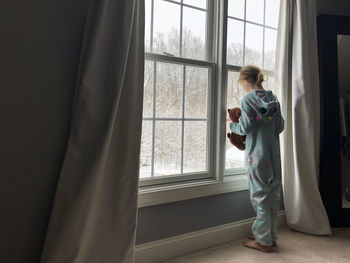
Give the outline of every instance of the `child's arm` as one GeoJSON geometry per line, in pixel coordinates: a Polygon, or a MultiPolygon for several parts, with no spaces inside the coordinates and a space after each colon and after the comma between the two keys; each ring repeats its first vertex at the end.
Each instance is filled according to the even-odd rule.
{"type": "Polygon", "coordinates": [[[250,131],[252,127],[255,122],[255,114],[254,110],[250,107],[247,101],[243,97],[241,105],[241,117],[239,118],[239,122],[233,123],[235,122],[230,123],[230,128],[233,133],[240,135],[245,135],[250,132],[250,131]]]}

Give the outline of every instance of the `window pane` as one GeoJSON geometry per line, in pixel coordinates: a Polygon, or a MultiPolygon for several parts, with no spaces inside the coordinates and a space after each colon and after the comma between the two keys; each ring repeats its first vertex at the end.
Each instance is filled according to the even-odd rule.
{"type": "MultiPolygon", "coordinates": [[[[225,153],[226,163],[225,168],[227,169],[240,168],[244,168],[244,151],[242,151],[238,149],[230,143],[230,142],[226,135],[226,144],[225,153]]],[[[227,122],[226,129],[226,134],[230,132],[231,132],[229,126],[227,122]]]]}
{"type": "Polygon", "coordinates": [[[275,85],[275,78],[272,76],[266,75],[267,81],[266,79],[266,84],[265,84],[267,89],[272,90],[275,95],[277,95],[275,85]]]}
{"type": "Polygon", "coordinates": [[[227,109],[229,108],[240,107],[241,105],[241,100],[244,95],[244,92],[242,88],[240,88],[237,82],[239,77],[239,72],[234,72],[228,71],[227,81],[227,109]]]}
{"type": "Polygon", "coordinates": [[[181,174],[181,155],[182,125],[182,121],[156,121],[155,126],[155,134],[154,171],[154,176],[158,176],[176,174],[181,174]]]}
{"type": "Polygon", "coordinates": [[[186,66],[186,75],[185,98],[185,118],[207,118],[207,104],[208,82],[208,68],[202,68],[196,67],[186,66]]]}
{"type": "Polygon", "coordinates": [[[208,142],[207,137],[207,121],[185,121],[184,126],[184,156],[183,160],[184,162],[183,172],[186,173],[207,171],[207,146],[208,142]]]}
{"type": "Polygon", "coordinates": [[[153,115],[153,93],[154,73],[154,62],[145,60],[144,79],[144,86],[143,107],[143,117],[152,117],[153,115]]]}
{"type": "Polygon", "coordinates": [[[142,132],[141,143],[140,164],[140,178],[146,178],[151,177],[152,157],[152,132],[153,128],[152,121],[143,121],[142,124],[142,132]]]}
{"type": "MultiPolygon", "coordinates": [[[[239,72],[230,72],[229,70],[227,79],[228,83],[227,84],[227,108],[240,107],[241,103],[241,100],[244,95],[244,91],[239,87],[237,81],[239,77],[239,72]]],[[[240,168],[244,167],[244,151],[239,150],[231,144],[229,140],[226,135],[226,144],[225,149],[226,163],[225,168],[227,169],[236,168],[240,168]]],[[[230,121],[227,111],[226,112],[227,119],[226,122],[226,134],[231,132],[229,127],[230,121]]]]}
{"type": "Polygon", "coordinates": [[[270,28],[265,28],[265,42],[264,49],[265,47],[264,56],[264,68],[268,70],[274,70],[275,64],[276,43],[277,39],[277,30],[269,29],[270,28]]]}
{"type": "Polygon", "coordinates": [[[206,9],[207,1],[205,0],[184,0],[183,2],[186,4],[194,6],[201,8],[206,9]]]}
{"type": "Polygon", "coordinates": [[[154,0],[154,13],[153,52],[159,53],[167,52],[179,57],[179,47],[180,39],[179,35],[180,29],[180,5],[168,2],[161,0],[154,0]]]}
{"type": "Polygon", "coordinates": [[[263,30],[262,26],[259,26],[247,23],[246,26],[246,40],[245,45],[246,43],[245,54],[245,64],[252,64],[257,66],[262,67],[262,59],[263,37],[263,30]]]}
{"type": "Polygon", "coordinates": [[[240,21],[228,18],[227,33],[227,64],[236,65],[240,66],[243,65],[243,49],[244,27],[244,23],[240,21]]]}
{"type": "MultiPolygon", "coordinates": [[[[262,24],[263,23],[264,7],[264,0],[245,0],[247,1],[246,8],[246,20],[262,24]]],[[[271,0],[266,0],[269,1],[271,0]]]]}
{"type": "Polygon", "coordinates": [[[242,19],[244,19],[244,0],[229,0],[228,3],[228,16],[235,17],[242,19]]]}
{"type": "Polygon", "coordinates": [[[265,23],[266,25],[278,28],[279,9],[280,4],[280,0],[267,0],[266,2],[266,6],[265,23]]]}
{"type": "Polygon", "coordinates": [[[178,118],[182,116],[182,105],[183,91],[182,87],[183,81],[183,66],[167,63],[157,63],[156,88],[156,117],[178,118]]]}
{"type": "Polygon", "coordinates": [[[191,8],[183,7],[183,21],[182,44],[182,57],[197,59],[204,60],[205,58],[206,36],[206,12],[198,10],[191,8]]]}
{"type": "Polygon", "coordinates": [[[145,52],[150,52],[150,42],[151,34],[151,9],[152,1],[150,0],[145,0],[145,36],[145,52]]]}

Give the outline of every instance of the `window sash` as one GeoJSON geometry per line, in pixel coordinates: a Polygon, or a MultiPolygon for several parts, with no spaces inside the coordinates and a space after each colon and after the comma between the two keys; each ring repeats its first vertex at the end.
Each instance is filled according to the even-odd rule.
{"type": "MultiPolygon", "coordinates": [[[[185,118],[184,116],[177,118],[147,117],[143,117],[143,120],[153,121],[153,129],[153,140],[155,137],[154,122],[157,120],[182,121],[183,126],[185,121],[206,121],[207,125],[207,163],[208,171],[202,172],[185,173],[144,178],[140,178],[139,182],[139,186],[147,186],[182,182],[187,181],[199,180],[213,178],[213,169],[214,145],[213,134],[214,126],[212,123],[214,118],[213,113],[214,110],[213,103],[215,80],[215,63],[207,61],[197,60],[151,53],[145,53],[145,60],[166,63],[176,64],[184,66],[193,66],[208,69],[207,113],[207,118],[185,118]]],[[[182,147],[181,151],[183,152],[184,133],[182,132],[182,147]]],[[[153,167],[154,165],[154,147],[152,153],[153,167]]],[[[182,164],[181,172],[183,168],[183,161],[182,164]]],[[[156,83],[152,84],[156,86],[156,83]]],[[[183,102],[184,104],[184,97],[183,102]]],[[[152,173],[153,175],[153,168],[152,173]]]]}
{"type": "MultiPolygon", "coordinates": [[[[140,179],[140,186],[163,184],[195,180],[213,177],[214,138],[213,140],[214,126],[213,124],[215,107],[211,106],[214,104],[213,98],[215,97],[214,91],[215,83],[215,63],[213,62],[214,58],[215,42],[215,21],[214,17],[215,13],[215,1],[207,0],[207,10],[183,3],[183,0],[179,3],[171,0],[165,0],[165,1],[180,5],[181,9],[180,26],[180,47],[182,44],[182,39],[183,7],[190,7],[197,10],[206,11],[206,47],[205,56],[206,60],[199,60],[181,57],[171,56],[149,52],[145,52],[145,60],[190,66],[206,68],[208,69],[207,111],[207,118],[202,120],[206,120],[207,128],[207,163],[208,171],[201,173],[190,173],[151,177],[140,179]]],[[[154,138],[154,124],[155,120],[169,119],[180,121],[182,121],[182,128],[183,130],[184,121],[191,120],[191,118],[184,118],[184,114],[181,118],[155,118],[155,115],[151,118],[143,118],[143,120],[151,120],[153,123],[153,140],[154,138]]],[[[153,51],[153,31],[154,9],[154,0],[152,0],[151,13],[150,51],[153,51]]],[[[183,147],[184,135],[182,131],[182,147],[181,151],[183,152],[183,147]]],[[[152,150],[152,160],[154,160],[154,147],[152,150]]],[[[180,164],[182,165],[181,170],[183,169],[183,162],[180,164]]],[[[154,82],[153,85],[157,85],[154,82]]]]}
{"type": "MultiPolygon", "coordinates": [[[[206,43],[205,57],[204,61],[213,61],[214,48],[214,44],[215,40],[214,38],[216,21],[215,10],[217,5],[216,0],[207,0],[207,5],[206,9],[187,4],[182,0],[179,2],[171,0],[161,0],[170,3],[175,4],[180,6],[180,18],[179,45],[180,45],[179,56],[178,58],[182,58],[182,42],[183,20],[183,8],[185,7],[204,12],[206,12],[206,35],[205,39],[206,43]]],[[[153,33],[154,25],[154,0],[150,0],[151,2],[150,36],[150,52],[145,54],[162,55],[157,53],[153,53],[153,41],[154,31],[153,33]]]]}

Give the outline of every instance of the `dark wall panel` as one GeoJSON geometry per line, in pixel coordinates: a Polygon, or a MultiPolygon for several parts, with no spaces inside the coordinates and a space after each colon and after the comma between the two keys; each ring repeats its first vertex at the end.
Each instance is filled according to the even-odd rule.
{"type": "Polygon", "coordinates": [[[40,255],[63,156],[66,147],[77,66],[80,54],[80,47],[88,0],[80,0],[72,1],[64,0],[42,1],[6,0],[1,2],[0,15],[0,125],[0,207],[1,211],[0,224],[0,262],[9,263],[26,263],[39,262],[40,255]]]}

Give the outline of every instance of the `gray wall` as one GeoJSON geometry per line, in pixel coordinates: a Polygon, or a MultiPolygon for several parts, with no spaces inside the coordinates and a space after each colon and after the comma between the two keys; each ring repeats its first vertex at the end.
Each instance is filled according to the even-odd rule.
{"type": "MultiPolygon", "coordinates": [[[[149,207],[139,209],[136,244],[152,241],[180,234],[186,233],[233,222],[239,220],[250,218],[255,216],[254,212],[250,203],[248,190],[236,192],[182,201],[149,207]]],[[[283,208],[283,200],[281,200],[280,208],[283,208]]]]}
{"type": "Polygon", "coordinates": [[[6,0],[1,2],[0,15],[0,126],[0,236],[0,262],[7,263],[30,263],[39,262],[42,244],[46,229],[52,201],[67,139],[77,63],[79,58],[81,37],[88,0],[39,0],[35,1],[15,0],[6,0]]]}

